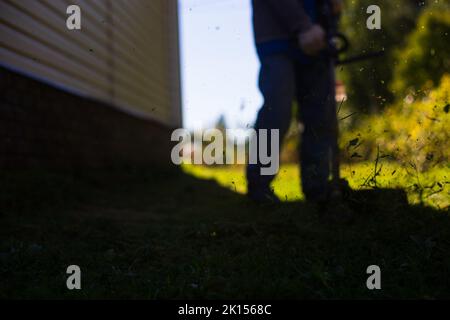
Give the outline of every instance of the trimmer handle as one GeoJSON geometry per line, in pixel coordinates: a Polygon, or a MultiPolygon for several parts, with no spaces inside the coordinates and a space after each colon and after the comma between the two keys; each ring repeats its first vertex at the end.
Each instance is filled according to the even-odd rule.
{"type": "Polygon", "coordinates": [[[328,41],[328,45],[331,55],[335,57],[336,59],[341,54],[347,51],[348,51],[349,47],[350,47],[350,43],[347,37],[343,34],[338,32],[334,34],[330,37],[328,41]]]}
{"type": "Polygon", "coordinates": [[[340,54],[345,52],[348,51],[349,47],[350,47],[350,43],[347,37],[343,33],[339,33],[339,32],[335,34],[330,41],[331,41],[335,49],[337,54],[340,54]],[[339,47],[335,44],[339,41],[340,45],[339,47]]]}

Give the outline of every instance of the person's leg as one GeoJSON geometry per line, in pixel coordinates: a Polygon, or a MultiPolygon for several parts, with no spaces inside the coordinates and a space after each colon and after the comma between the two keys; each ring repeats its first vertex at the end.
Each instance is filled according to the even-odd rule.
{"type": "Polygon", "coordinates": [[[333,145],[333,139],[337,139],[333,134],[336,121],[335,82],[334,71],[333,66],[329,60],[324,58],[319,58],[308,66],[298,66],[297,71],[298,82],[297,91],[300,113],[300,119],[304,125],[304,129],[301,137],[300,158],[302,188],[305,196],[308,201],[322,201],[326,200],[328,190],[331,160],[331,149],[333,145]]]}
{"type": "MultiPolygon", "coordinates": [[[[264,99],[264,103],[258,114],[255,126],[258,134],[258,129],[279,129],[279,147],[287,131],[291,120],[292,103],[295,95],[295,67],[293,62],[287,55],[273,55],[261,59],[261,68],[259,78],[259,87],[264,99]]],[[[248,194],[256,200],[260,198],[270,190],[270,184],[276,175],[261,175],[261,169],[263,166],[259,161],[259,156],[257,163],[247,165],[248,194]]],[[[271,153],[270,147],[271,143],[269,130],[268,135],[268,149],[271,153]]]]}

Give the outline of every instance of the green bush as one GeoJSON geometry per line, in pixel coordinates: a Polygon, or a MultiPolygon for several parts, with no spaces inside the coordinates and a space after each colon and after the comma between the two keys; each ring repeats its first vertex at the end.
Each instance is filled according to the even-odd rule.
{"type": "Polygon", "coordinates": [[[389,85],[392,81],[395,58],[395,48],[403,46],[406,40],[406,35],[414,31],[416,24],[417,18],[424,7],[423,1],[404,0],[375,1],[371,0],[347,0],[341,21],[341,29],[351,40],[350,54],[354,55],[374,51],[385,50],[385,56],[344,66],[338,69],[338,76],[345,84],[348,97],[346,105],[356,111],[368,111],[375,112],[382,109],[394,101],[395,97],[390,90],[389,85]],[[381,6],[381,30],[367,30],[366,21],[369,16],[366,12],[368,6],[373,4],[381,6]]]}
{"type": "Polygon", "coordinates": [[[426,96],[415,100],[414,96],[410,95],[404,100],[386,109],[379,115],[373,115],[360,119],[357,126],[351,130],[344,132],[340,140],[343,156],[350,161],[372,160],[379,157],[393,160],[420,171],[425,171],[431,167],[448,165],[450,157],[450,136],[448,128],[450,128],[450,74],[445,74],[442,78],[440,85],[426,96]]]}
{"type": "Polygon", "coordinates": [[[415,93],[435,87],[444,73],[449,72],[450,68],[450,6],[438,5],[440,6],[431,6],[424,11],[419,18],[417,28],[408,38],[406,46],[395,54],[397,62],[394,71],[394,80],[391,86],[394,93],[400,97],[404,97],[409,92],[415,93]]]}

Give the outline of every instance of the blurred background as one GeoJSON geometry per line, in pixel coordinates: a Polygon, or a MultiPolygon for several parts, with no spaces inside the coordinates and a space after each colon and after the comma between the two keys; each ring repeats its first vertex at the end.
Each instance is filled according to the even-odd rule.
{"type": "MultiPolygon", "coordinates": [[[[337,101],[340,106],[339,115],[341,131],[340,143],[343,160],[348,164],[344,169],[354,188],[374,184],[373,177],[387,184],[402,186],[420,194],[416,201],[420,199],[447,207],[450,199],[448,184],[450,146],[449,127],[449,109],[450,57],[449,52],[450,10],[449,3],[441,0],[429,1],[402,0],[386,1],[352,0],[345,3],[340,25],[341,31],[349,37],[351,43],[350,54],[360,54],[381,50],[385,52],[383,57],[337,67],[337,101]],[[370,30],[366,28],[367,7],[374,4],[381,8],[381,30],[370,30]],[[378,159],[386,163],[382,171],[377,173],[372,172],[372,163],[378,159]],[[425,174],[421,181],[417,174],[425,174]]],[[[251,21],[251,1],[225,0],[187,0],[180,2],[184,125],[193,131],[197,131],[214,126],[220,129],[231,128],[247,128],[252,125],[262,104],[262,99],[257,87],[259,64],[253,44],[251,21]]],[[[298,174],[292,164],[298,161],[299,127],[294,119],[282,150],[282,161],[289,169],[291,178],[295,178],[298,174]]],[[[299,199],[301,193],[295,186],[287,198],[299,199]]],[[[280,190],[279,195],[286,197],[286,184],[281,183],[276,189],[280,190]]],[[[244,179],[240,173],[236,178],[245,192],[244,179]]],[[[229,179],[222,178],[224,183],[234,188],[229,179]]]]}

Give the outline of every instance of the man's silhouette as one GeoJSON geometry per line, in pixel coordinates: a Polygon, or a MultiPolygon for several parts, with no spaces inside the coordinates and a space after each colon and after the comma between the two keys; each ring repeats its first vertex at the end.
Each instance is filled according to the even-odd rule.
{"type": "MultiPolygon", "coordinates": [[[[326,51],[327,42],[325,29],[320,25],[319,8],[321,0],[253,0],[253,17],[254,33],[257,51],[261,64],[259,79],[259,87],[264,99],[264,103],[258,114],[254,129],[279,129],[280,145],[291,123],[292,104],[295,98],[299,106],[299,120],[303,122],[304,129],[301,136],[300,159],[302,188],[307,200],[317,202],[326,200],[328,191],[332,145],[337,138],[333,128],[336,122],[335,79],[333,63],[326,51]]],[[[248,196],[257,202],[278,201],[270,188],[270,184],[275,176],[265,176],[260,173],[261,164],[253,164],[247,166],[248,196]]],[[[340,9],[340,0],[329,0],[336,15],[340,9]]]]}

